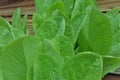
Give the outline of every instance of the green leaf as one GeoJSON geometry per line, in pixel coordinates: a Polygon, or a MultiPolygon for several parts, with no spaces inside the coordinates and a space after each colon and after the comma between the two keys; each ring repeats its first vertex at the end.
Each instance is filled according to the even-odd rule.
{"type": "Polygon", "coordinates": [[[45,18],[47,15],[48,8],[51,7],[54,3],[58,1],[63,1],[61,0],[35,0],[36,9],[39,14],[40,14],[42,18],[45,18]]]}
{"type": "Polygon", "coordinates": [[[1,69],[0,70],[0,80],[4,80],[1,69]]]}
{"type": "Polygon", "coordinates": [[[36,57],[35,61],[34,65],[35,63],[34,68],[34,72],[35,76],[34,74],[34,80],[57,80],[56,77],[60,75],[60,66],[54,58],[53,56],[48,53],[49,54],[41,54],[36,57]]]}
{"type": "Polygon", "coordinates": [[[119,8],[115,8],[115,9],[108,11],[106,14],[109,18],[111,22],[112,26],[113,35],[116,35],[119,30],[120,32],[120,27],[119,29],[120,23],[119,24],[120,20],[120,14],[119,13],[120,9],[119,8]]]}
{"type": "Polygon", "coordinates": [[[34,13],[36,14],[33,14],[33,16],[32,20],[34,32],[38,31],[37,30],[41,25],[44,21],[40,16],[38,13],[34,13]]]}
{"type": "Polygon", "coordinates": [[[11,40],[15,39],[15,38],[12,27],[6,20],[1,17],[0,18],[0,44],[4,45],[8,44],[11,40]]]}
{"type": "Polygon", "coordinates": [[[86,34],[85,36],[85,33],[83,29],[82,29],[78,37],[78,39],[77,43],[79,48],[78,49],[79,52],[88,51],[92,51],[91,46],[89,42],[89,40],[87,36],[86,34]]]}
{"type": "Polygon", "coordinates": [[[118,57],[120,57],[120,43],[116,43],[118,44],[113,45],[111,49],[110,55],[118,57]]]}
{"type": "Polygon", "coordinates": [[[27,20],[28,16],[26,14],[23,18],[22,23],[22,29],[24,33],[24,34],[28,34],[27,24],[27,20]]]}
{"type": "Polygon", "coordinates": [[[57,35],[52,39],[52,43],[53,43],[55,48],[60,54],[64,59],[65,62],[67,60],[65,59],[71,58],[74,54],[73,48],[74,48],[72,44],[72,43],[69,38],[63,35],[57,35]]]}
{"type": "Polygon", "coordinates": [[[70,0],[72,1],[66,0],[64,0],[65,12],[68,16],[71,16],[72,13],[71,13],[74,7],[75,1],[76,0],[70,0]]]}
{"type": "Polygon", "coordinates": [[[82,80],[80,79],[85,80],[101,80],[102,76],[102,66],[103,68],[102,63],[103,65],[102,61],[102,57],[94,53],[90,52],[84,52],[80,53],[76,55],[72,58],[68,60],[65,64],[63,69],[62,70],[62,75],[64,79],[65,80],[82,80]]]}
{"type": "Polygon", "coordinates": [[[4,80],[27,80],[27,75],[29,74],[28,72],[29,68],[33,66],[34,58],[36,55],[36,54],[40,53],[38,51],[40,46],[40,42],[41,43],[39,38],[30,36],[26,36],[28,37],[24,37],[16,40],[12,42],[12,43],[5,47],[5,48],[2,55],[1,56],[1,66],[4,77],[4,80]],[[13,77],[10,76],[15,76],[13,77]]]}
{"type": "Polygon", "coordinates": [[[63,66],[63,62],[62,58],[55,48],[51,41],[49,40],[45,40],[41,46],[39,50],[40,54],[36,56],[36,58],[34,64],[34,80],[57,80],[60,75],[61,69],[63,66]]]}
{"type": "Polygon", "coordinates": [[[97,7],[97,3],[96,0],[76,0],[74,6],[74,8],[72,12],[72,17],[71,15],[72,19],[76,14],[84,12],[84,11],[87,7],[92,5],[97,7]]]}
{"type": "Polygon", "coordinates": [[[111,21],[113,18],[117,18],[116,17],[119,13],[120,9],[118,8],[114,8],[116,9],[113,9],[107,12],[106,14],[109,18],[110,16],[111,21]]]}
{"type": "Polygon", "coordinates": [[[53,45],[55,44],[51,43],[53,42],[47,39],[45,39],[42,43],[40,48],[39,49],[40,54],[44,54],[48,53],[54,57],[56,59],[57,63],[59,63],[62,67],[63,63],[63,59],[55,47],[57,47],[53,45]]]}
{"type": "Polygon", "coordinates": [[[4,46],[2,45],[0,45],[0,58],[1,56],[1,55],[3,51],[4,46]]]}
{"type": "Polygon", "coordinates": [[[12,27],[4,18],[0,17],[0,27],[3,27],[9,30],[10,32],[12,27]]]}
{"type": "Polygon", "coordinates": [[[104,55],[109,54],[112,44],[113,37],[112,33],[110,20],[109,20],[107,16],[106,16],[100,12],[94,7],[92,7],[92,12],[90,18],[89,26],[88,31],[89,29],[88,34],[89,38],[89,42],[91,46],[93,51],[98,53],[102,55],[104,55]]]}
{"type": "Polygon", "coordinates": [[[14,28],[21,29],[21,19],[20,12],[21,12],[20,8],[19,8],[15,10],[12,17],[12,27],[14,28]]]}
{"type": "Polygon", "coordinates": [[[13,38],[9,30],[3,27],[0,27],[0,45],[4,46],[10,43],[13,39],[13,38]]]}
{"type": "Polygon", "coordinates": [[[87,26],[85,25],[88,25],[88,21],[90,16],[90,9],[88,8],[84,11],[86,12],[76,14],[75,17],[72,18],[72,26],[74,31],[75,37],[73,38],[74,40],[73,39],[74,44],[75,44],[80,33],[83,28],[87,26]]]}
{"type": "MultiPolygon", "coordinates": [[[[79,35],[77,37],[78,41],[77,42],[78,48],[79,46],[78,50],[79,52],[88,51],[92,51],[91,48],[89,41],[88,34],[89,31],[88,30],[90,19],[89,21],[91,13],[91,10],[92,12],[91,7],[87,7],[86,9],[82,14],[81,19],[80,17],[81,21],[80,19],[81,23],[80,25],[80,21],[78,27],[79,25],[83,28],[79,31],[80,32],[76,34],[79,35]]],[[[76,30],[77,30],[77,29],[76,28],[76,30]]]]}
{"type": "Polygon", "coordinates": [[[54,17],[50,18],[43,22],[43,24],[39,27],[35,33],[35,34],[41,38],[42,39],[50,39],[50,40],[55,36],[58,34],[64,34],[65,25],[65,21],[63,17],[61,16],[56,16],[58,17],[54,17]]]}
{"type": "Polygon", "coordinates": [[[108,56],[103,56],[103,76],[107,74],[108,73],[114,72],[114,71],[120,67],[120,57],[108,56]]]}
{"type": "Polygon", "coordinates": [[[13,34],[14,32],[15,39],[25,36],[24,32],[22,30],[18,29],[13,29],[13,34]]]}
{"type": "Polygon", "coordinates": [[[64,3],[62,1],[58,1],[56,2],[49,7],[47,11],[47,16],[50,17],[51,17],[53,13],[57,10],[58,10],[64,13],[65,11],[64,7],[64,3]]]}

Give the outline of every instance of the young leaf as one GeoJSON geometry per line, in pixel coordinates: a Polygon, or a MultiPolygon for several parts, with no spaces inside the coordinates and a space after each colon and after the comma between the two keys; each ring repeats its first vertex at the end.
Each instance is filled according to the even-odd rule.
{"type": "Polygon", "coordinates": [[[14,28],[21,29],[21,21],[20,10],[21,12],[20,8],[19,8],[15,10],[12,17],[12,27],[14,28]]]}
{"type": "Polygon", "coordinates": [[[27,23],[27,16],[26,14],[23,18],[22,23],[22,29],[24,33],[24,34],[28,34],[27,23]]]}
{"type": "Polygon", "coordinates": [[[62,11],[60,12],[65,12],[64,5],[65,4],[61,1],[58,1],[56,2],[49,7],[47,11],[47,15],[48,17],[52,16],[53,13],[57,10],[62,11]]]}
{"type": "Polygon", "coordinates": [[[55,2],[59,1],[63,1],[61,0],[35,0],[36,8],[37,12],[40,14],[42,18],[45,18],[47,15],[48,8],[52,6],[55,2]]]}
{"type": "Polygon", "coordinates": [[[16,40],[12,42],[12,43],[5,47],[5,48],[2,55],[1,56],[1,68],[3,69],[1,69],[4,76],[4,79],[7,80],[26,80],[27,78],[28,73],[29,75],[28,71],[31,66],[33,66],[34,59],[35,55],[39,53],[38,51],[39,49],[40,43],[40,39],[36,37],[28,36],[29,37],[24,37],[16,40]],[[15,77],[10,77],[13,76],[15,77]]]}
{"type": "Polygon", "coordinates": [[[97,6],[97,4],[96,0],[76,0],[74,6],[74,8],[72,12],[72,17],[71,15],[72,19],[76,14],[81,13],[85,12],[84,11],[87,7],[92,5],[93,6],[97,6]]]}
{"type": "Polygon", "coordinates": [[[38,31],[37,30],[41,25],[44,21],[45,20],[39,17],[41,16],[37,13],[35,13],[34,15],[33,13],[33,17],[32,20],[34,32],[38,31]]]}
{"type": "Polygon", "coordinates": [[[102,61],[102,57],[100,55],[90,52],[84,52],[80,53],[76,55],[71,59],[68,60],[67,63],[66,62],[62,70],[62,75],[64,79],[65,80],[101,80],[102,74],[102,66],[103,68],[102,63],[103,65],[102,61]],[[87,66],[89,67],[86,67],[87,66]]]}
{"type": "Polygon", "coordinates": [[[43,24],[39,27],[35,33],[35,34],[41,38],[42,39],[50,39],[50,40],[55,36],[57,35],[55,34],[64,34],[65,25],[65,21],[63,17],[61,16],[56,16],[58,17],[54,17],[50,18],[43,22],[43,24]]]}

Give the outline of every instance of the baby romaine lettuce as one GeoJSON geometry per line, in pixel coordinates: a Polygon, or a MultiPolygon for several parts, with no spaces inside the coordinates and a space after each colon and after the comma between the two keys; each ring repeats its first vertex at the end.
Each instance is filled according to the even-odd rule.
{"type": "Polygon", "coordinates": [[[96,0],[70,0],[72,1],[64,0],[35,0],[36,11],[33,15],[33,26],[35,35],[31,36],[26,36],[28,35],[27,24],[27,15],[24,16],[21,22],[20,9],[15,10],[12,19],[12,24],[8,23],[4,18],[0,17],[0,80],[101,80],[107,73],[115,71],[116,69],[120,67],[120,52],[119,48],[120,44],[119,35],[120,31],[119,28],[120,14],[118,14],[119,9],[116,9],[107,13],[101,13],[97,6],[96,0]]]}
{"type": "Polygon", "coordinates": [[[83,52],[78,54],[74,56],[72,57],[74,58],[69,59],[65,64],[62,70],[62,75],[64,79],[65,80],[101,80],[102,72],[102,65],[103,67],[102,57],[100,55],[92,53],[93,52],[83,52]]]}
{"type": "Polygon", "coordinates": [[[39,52],[40,43],[40,39],[36,37],[28,36],[21,38],[14,41],[10,44],[4,48],[3,53],[1,56],[0,63],[0,67],[2,70],[4,80],[26,80],[30,71],[29,71],[32,66],[33,68],[35,55],[39,53],[38,50],[39,52]],[[13,76],[15,77],[10,77],[13,76]]]}

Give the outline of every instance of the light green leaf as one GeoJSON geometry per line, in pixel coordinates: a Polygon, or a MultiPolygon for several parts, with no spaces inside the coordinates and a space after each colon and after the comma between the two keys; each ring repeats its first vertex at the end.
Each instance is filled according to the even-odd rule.
{"type": "Polygon", "coordinates": [[[54,58],[50,53],[46,54],[41,54],[36,57],[35,61],[34,65],[35,63],[34,68],[34,72],[35,76],[34,74],[34,80],[57,80],[57,76],[60,76],[60,66],[54,58]]]}
{"type": "Polygon", "coordinates": [[[2,69],[1,69],[3,73],[4,76],[4,80],[28,80],[27,77],[29,68],[33,66],[34,58],[38,52],[40,44],[41,43],[39,38],[30,36],[26,36],[28,37],[24,37],[16,40],[12,42],[12,43],[5,47],[5,48],[2,55],[1,56],[1,65],[2,69]],[[13,76],[15,77],[10,77],[13,76]]]}
{"type": "Polygon", "coordinates": [[[27,18],[28,18],[26,14],[23,18],[22,23],[22,29],[24,33],[24,34],[28,34],[27,23],[27,18]]]}
{"type": "Polygon", "coordinates": [[[70,18],[71,16],[72,13],[71,13],[74,7],[75,1],[76,0],[70,0],[72,1],[67,0],[62,0],[64,1],[65,11],[65,12],[70,18]]]}
{"type": "Polygon", "coordinates": [[[120,57],[120,43],[116,43],[118,44],[113,45],[111,49],[110,55],[118,57],[120,57]]]}
{"type": "Polygon", "coordinates": [[[84,11],[86,12],[76,14],[75,17],[72,18],[72,26],[74,31],[75,37],[73,38],[74,40],[74,44],[75,44],[82,29],[86,28],[87,24],[88,25],[90,14],[91,11],[89,7],[84,11]]]}
{"type": "Polygon", "coordinates": [[[74,6],[74,8],[72,12],[72,17],[71,15],[72,19],[76,14],[81,13],[85,12],[84,11],[87,7],[92,5],[97,7],[97,3],[96,0],[76,0],[74,6]]]}
{"type": "Polygon", "coordinates": [[[0,17],[0,27],[3,27],[9,30],[10,32],[12,27],[4,18],[0,17]]]}
{"type": "Polygon", "coordinates": [[[103,68],[102,63],[103,65],[102,61],[102,57],[97,54],[90,52],[83,52],[81,53],[80,53],[76,55],[71,59],[70,58],[66,64],[65,62],[65,65],[63,69],[62,70],[62,75],[64,79],[65,80],[101,80],[102,76],[102,66],[103,68]]]}
{"type": "Polygon", "coordinates": [[[120,9],[119,8],[115,8],[115,9],[108,11],[106,14],[109,18],[111,22],[112,26],[113,35],[116,35],[119,30],[120,32],[120,22],[119,24],[120,20],[120,14],[119,13],[120,9]]]}
{"type": "Polygon", "coordinates": [[[104,76],[108,73],[114,72],[114,71],[120,67],[120,57],[108,56],[103,56],[103,76],[104,76]]]}
{"type": "Polygon", "coordinates": [[[38,31],[37,30],[41,25],[44,21],[41,17],[40,19],[40,15],[38,13],[34,13],[36,14],[33,14],[33,16],[32,20],[34,32],[38,31]]]}
{"type": "Polygon", "coordinates": [[[53,13],[57,10],[58,10],[64,13],[65,11],[64,7],[64,3],[62,1],[58,1],[56,2],[49,7],[47,11],[47,16],[50,17],[51,17],[53,13]]]}
{"type": "MultiPolygon", "coordinates": [[[[9,35],[12,39],[16,39],[15,38],[12,27],[6,20],[1,17],[0,18],[0,38],[1,36],[1,35],[5,35],[6,32],[8,35],[9,33],[9,35]],[[4,33],[2,33],[3,31],[4,33]]],[[[8,40],[8,42],[9,42],[9,41],[8,40]]]]}
{"type": "Polygon", "coordinates": [[[15,10],[12,17],[12,27],[14,28],[21,29],[21,17],[20,12],[21,12],[20,8],[19,8],[15,10]]]}
{"type": "Polygon", "coordinates": [[[41,48],[39,50],[40,54],[36,56],[36,57],[34,65],[34,80],[57,80],[58,79],[60,75],[61,69],[63,66],[63,62],[62,58],[55,48],[51,41],[47,40],[45,40],[41,46],[41,48]]]}
{"type": "Polygon", "coordinates": [[[59,63],[62,67],[63,63],[63,59],[59,53],[56,49],[55,47],[57,47],[53,45],[55,44],[51,43],[53,42],[47,39],[45,39],[42,43],[41,48],[40,46],[39,51],[41,54],[45,54],[48,53],[54,57],[56,59],[57,63],[59,63]]]}
{"type": "Polygon", "coordinates": [[[0,45],[4,46],[10,43],[13,39],[13,38],[9,30],[3,27],[0,27],[0,45]]]}
{"type": "Polygon", "coordinates": [[[14,32],[15,39],[25,36],[24,32],[22,30],[18,29],[13,29],[13,34],[14,32]]]}
{"type": "Polygon", "coordinates": [[[52,43],[53,43],[55,48],[60,54],[64,59],[65,62],[67,58],[71,58],[74,54],[73,48],[74,48],[72,44],[72,43],[69,38],[63,35],[57,35],[52,39],[52,43]]]}
{"type": "Polygon", "coordinates": [[[39,14],[40,14],[42,18],[45,18],[47,15],[48,8],[51,7],[54,3],[58,1],[63,1],[61,0],[35,0],[36,9],[39,14]]]}
{"type": "Polygon", "coordinates": [[[65,24],[65,22],[64,17],[60,16],[56,16],[58,17],[54,17],[50,18],[43,22],[43,24],[39,27],[35,33],[35,34],[41,38],[42,39],[50,39],[50,40],[55,36],[57,35],[55,34],[64,34],[65,24]]]}

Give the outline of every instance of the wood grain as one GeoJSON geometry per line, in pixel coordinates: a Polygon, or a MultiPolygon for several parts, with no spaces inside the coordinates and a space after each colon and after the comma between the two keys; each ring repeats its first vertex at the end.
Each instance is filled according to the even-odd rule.
{"type": "Polygon", "coordinates": [[[108,11],[109,10],[117,7],[120,8],[120,0],[97,0],[98,2],[99,7],[101,10],[102,11],[108,11]]]}
{"type": "Polygon", "coordinates": [[[21,12],[22,16],[24,14],[32,15],[35,10],[35,9],[34,5],[35,7],[34,2],[33,0],[12,0],[8,1],[10,0],[4,0],[6,1],[3,0],[1,1],[0,2],[0,15],[3,16],[8,16],[12,15],[14,10],[19,7],[20,7],[22,11],[21,10],[22,14],[21,12]],[[11,1],[11,2],[10,3],[10,1],[11,1]]]}
{"type": "MultiPolygon", "coordinates": [[[[21,11],[22,9],[21,14],[21,15],[28,14],[29,16],[28,21],[28,25],[30,28],[32,34],[33,32],[33,31],[31,27],[32,27],[32,15],[35,11],[35,7],[34,0],[0,0],[0,16],[4,17],[5,18],[10,22],[11,22],[11,17],[13,13],[13,12],[16,8],[21,7],[21,11]]],[[[120,7],[120,0],[97,0],[98,4],[99,7],[101,11],[107,11],[116,7],[120,7]]]]}
{"type": "MultiPolygon", "coordinates": [[[[25,14],[32,15],[35,10],[34,0],[0,0],[0,14],[1,16],[5,16],[12,15],[13,11],[18,7],[21,7],[22,11],[22,14],[25,14]]],[[[99,9],[100,7],[101,11],[104,11],[112,9],[116,7],[120,7],[120,0],[97,0],[98,1],[99,9]]]]}

